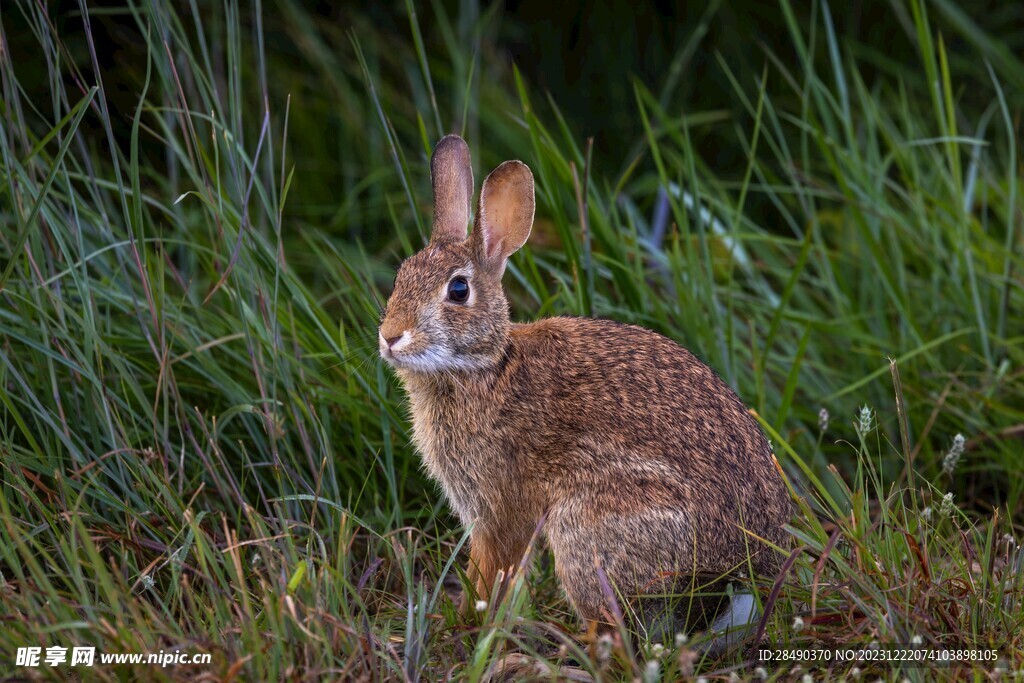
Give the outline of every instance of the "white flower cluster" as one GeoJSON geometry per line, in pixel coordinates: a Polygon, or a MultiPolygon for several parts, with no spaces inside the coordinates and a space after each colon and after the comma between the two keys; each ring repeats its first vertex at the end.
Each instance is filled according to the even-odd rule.
{"type": "Polygon", "coordinates": [[[645,683],[655,683],[660,680],[660,662],[656,659],[647,661],[644,671],[643,679],[645,683]]]}
{"type": "Polygon", "coordinates": [[[954,437],[952,446],[943,458],[943,471],[950,476],[955,470],[964,451],[965,439],[963,435],[958,433],[954,437]]]}
{"type": "Polygon", "coordinates": [[[953,498],[954,498],[953,493],[946,493],[943,497],[939,511],[940,515],[944,517],[948,517],[952,515],[956,508],[953,498]]]}
{"type": "Polygon", "coordinates": [[[858,412],[858,420],[857,429],[859,434],[863,435],[868,433],[872,429],[874,422],[874,411],[867,405],[863,405],[858,412]]]}

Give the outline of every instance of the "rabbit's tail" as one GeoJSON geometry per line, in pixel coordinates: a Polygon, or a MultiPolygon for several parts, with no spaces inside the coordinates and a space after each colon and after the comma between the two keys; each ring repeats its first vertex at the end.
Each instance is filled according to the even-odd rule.
{"type": "Polygon", "coordinates": [[[709,628],[709,632],[715,634],[708,640],[695,644],[694,649],[704,654],[718,656],[730,650],[739,645],[754,633],[761,612],[753,595],[747,591],[741,591],[733,594],[727,607],[720,612],[709,628]]]}

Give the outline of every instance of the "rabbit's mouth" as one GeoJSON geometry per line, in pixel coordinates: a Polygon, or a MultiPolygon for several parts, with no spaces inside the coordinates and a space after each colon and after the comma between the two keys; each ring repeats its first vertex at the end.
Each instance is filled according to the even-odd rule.
{"type": "Polygon", "coordinates": [[[472,357],[459,355],[443,344],[414,344],[413,336],[407,331],[397,338],[386,339],[379,333],[379,348],[381,357],[395,369],[423,373],[442,373],[446,372],[475,370],[481,368],[481,363],[472,357]]]}
{"type": "Polygon", "coordinates": [[[406,330],[400,335],[390,338],[385,338],[382,332],[378,332],[378,338],[380,354],[383,359],[397,369],[406,369],[424,372],[437,371],[444,368],[444,359],[447,354],[432,346],[422,348],[422,344],[413,344],[420,339],[415,339],[412,331],[406,330]]]}

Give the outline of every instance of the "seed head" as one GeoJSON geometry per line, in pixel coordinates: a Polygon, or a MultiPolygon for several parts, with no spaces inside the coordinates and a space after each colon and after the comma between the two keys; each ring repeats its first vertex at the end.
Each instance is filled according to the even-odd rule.
{"type": "Polygon", "coordinates": [[[954,496],[951,492],[944,495],[941,504],[939,512],[941,516],[946,517],[951,516],[956,508],[956,506],[953,500],[954,496]]]}
{"type": "Polygon", "coordinates": [[[943,458],[943,470],[947,475],[952,475],[959,461],[964,450],[965,439],[962,434],[957,433],[949,450],[943,458]]]}
{"type": "Polygon", "coordinates": [[[597,657],[600,663],[603,665],[607,663],[611,655],[613,644],[613,637],[607,633],[603,633],[598,639],[597,644],[597,657]]]}
{"type": "Polygon", "coordinates": [[[654,683],[660,679],[660,662],[656,659],[652,659],[647,662],[645,666],[643,678],[645,683],[654,683]]]}
{"type": "Polygon", "coordinates": [[[872,428],[874,420],[874,413],[868,405],[865,405],[860,408],[858,415],[858,432],[863,435],[869,432],[872,428]]]}

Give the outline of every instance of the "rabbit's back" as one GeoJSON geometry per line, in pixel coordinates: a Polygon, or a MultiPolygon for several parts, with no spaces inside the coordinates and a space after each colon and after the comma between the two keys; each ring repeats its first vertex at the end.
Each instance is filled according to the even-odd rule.
{"type": "Polygon", "coordinates": [[[515,368],[504,412],[508,424],[523,424],[532,468],[544,474],[552,501],[585,493],[597,514],[631,515],[643,510],[684,512],[691,531],[703,539],[704,561],[709,565],[731,562],[745,556],[749,539],[737,526],[780,544],[785,536],[781,526],[790,516],[790,502],[769,445],[756,422],[733,391],[712,369],[673,341],[647,329],[605,320],[561,317],[520,326],[512,329],[509,364],[515,368]]]}

